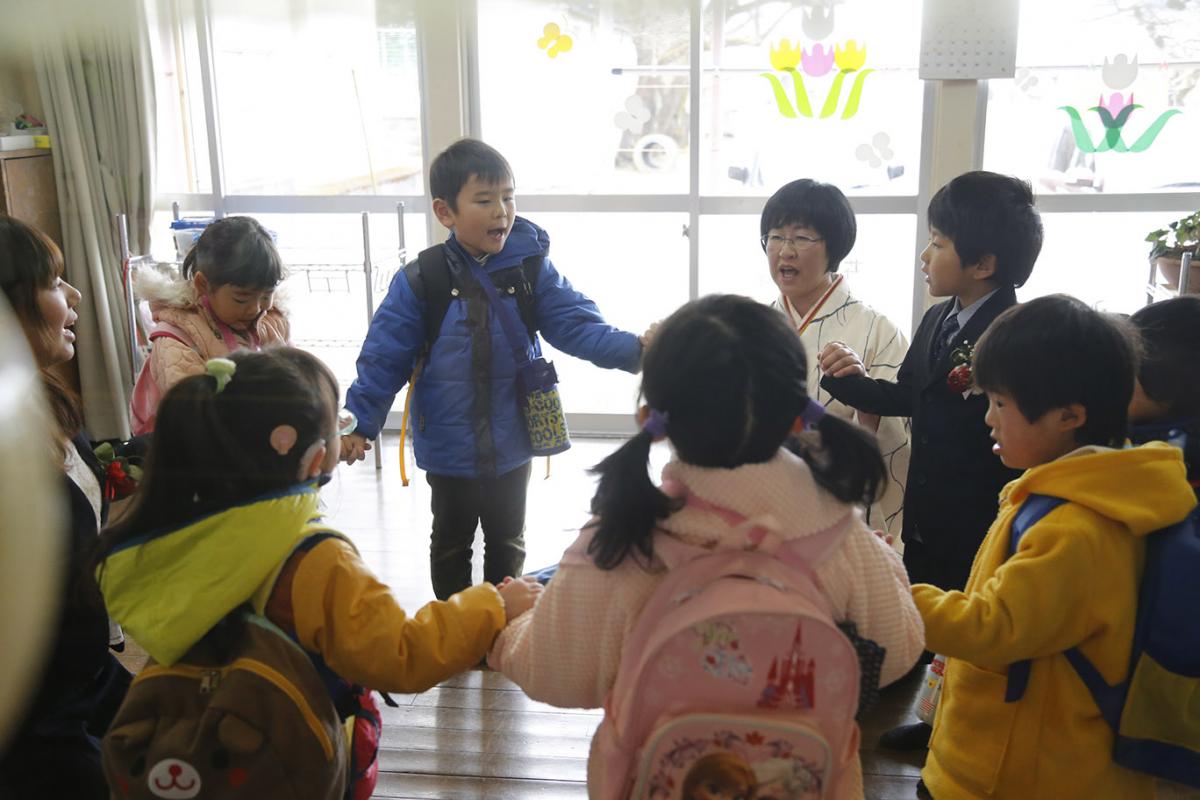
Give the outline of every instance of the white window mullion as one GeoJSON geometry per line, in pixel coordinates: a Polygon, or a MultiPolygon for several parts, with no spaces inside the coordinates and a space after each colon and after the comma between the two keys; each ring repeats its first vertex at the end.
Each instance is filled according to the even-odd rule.
{"type": "Polygon", "coordinates": [[[687,234],[689,242],[689,284],[688,297],[695,300],[699,295],[699,262],[701,238],[700,223],[700,200],[701,118],[702,0],[694,0],[691,4],[689,74],[689,194],[688,211],[689,217],[687,234]]]}
{"type": "Polygon", "coordinates": [[[210,162],[212,210],[218,219],[226,214],[224,169],[221,145],[214,58],[212,44],[212,13],[208,0],[196,0],[196,26],[207,136],[210,162]]]}

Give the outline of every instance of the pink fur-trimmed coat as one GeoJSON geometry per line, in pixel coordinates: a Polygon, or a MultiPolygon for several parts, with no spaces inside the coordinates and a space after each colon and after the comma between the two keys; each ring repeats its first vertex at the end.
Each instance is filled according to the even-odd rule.
{"type": "MultiPolygon", "coordinates": [[[[816,570],[831,605],[835,620],[856,622],[858,633],[887,649],[880,680],[885,686],[905,674],[916,662],[924,646],[924,628],[915,607],[901,558],[861,521],[861,515],[817,486],[804,460],[783,449],[768,462],[727,469],[695,467],[676,460],[665,466],[663,477],[683,485],[691,495],[732,510],[761,525],[773,528],[786,541],[830,528],[851,512],[855,521],[839,549],[816,570]]],[[[531,698],[560,707],[601,708],[614,684],[624,642],[664,573],[657,564],[648,569],[630,556],[613,570],[603,570],[592,564],[563,563],[531,611],[513,620],[497,639],[489,658],[490,664],[517,683],[531,698]]],[[[661,533],[695,545],[711,545],[729,534],[729,525],[717,516],[687,505],[660,523],[661,533]]],[[[594,785],[599,772],[594,753],[589,760],[589,785],[594,785]]]]}
{"type": "MultiPolygon", "coordinates": [[[[230,351],[209,311],[200,304],[195,290],[190,282],[169,279],[152,272],[141,272],[135,281],[135,290],[140,298],[149,302],[154,322],[166,322],[182,330],[192,342],[191,346],[167,337],[156,339],[151,349],[149,360],[151,375],[163,394],[176,383],[189,375],[203,374],[205,362],[211,358],[229,355],[230,351]]],[[[273,306],[258,321],[256,332],[262,346],[285,344],[290,342],[290,327],[285,313],[277,306],[273,306]]],[[[251,346],[250,338],[236,330],[234,334],[238,343],[247,348],[251,346]]]]}

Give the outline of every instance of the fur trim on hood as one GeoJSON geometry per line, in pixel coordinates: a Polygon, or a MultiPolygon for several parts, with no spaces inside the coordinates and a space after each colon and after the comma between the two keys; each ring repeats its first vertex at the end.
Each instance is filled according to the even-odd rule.
{"type": "MultiPolygon", "coordinates": [[[[152,312],[156,312],[165,308],[192,309],[199,307],[199,297],[193,283],[156,268],[138,270],[134,273],[133,284],[136,297],[147,302],[152,312]]],[[[286,315],[287,311],[287,293],[281,283],[274,293],[272,307],[286,315]]]]}
{"type": "Polygon", "coordinates": [[[193,308],[199,305],[199,299],[196,291],[191,282],[173,276],[154,268],[137,270],[134,274],[133,283],[135,295],[141,300],[147,301],[154,312],[162,308],[193,308]]]}

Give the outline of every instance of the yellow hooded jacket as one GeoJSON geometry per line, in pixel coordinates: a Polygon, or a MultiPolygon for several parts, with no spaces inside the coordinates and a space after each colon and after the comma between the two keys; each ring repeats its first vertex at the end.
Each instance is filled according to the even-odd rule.
{"type": "MultiPolygon", "coordinates": [[[[316,485],[303,485],[195,520],[174,530],[153,533],[128,542],[112,552],[97,575],[111,615],[159,664],[173,664],[226,614],[249,601],[261,614],[288,555],[310,534],[329,529],[319,523],[316,485]]],[[[329,667],[345,680],[382,691],[412,693],[421,691],[479,662],[506,621],[503,604],[495,588],[486,584],[466,589],[444,602],[431,602],[409,618],[386,586],[376,579],[362,562],[351,544],[340,537],[320,541],[299,562],[291,578],[290,606],[295,633],[302,648],[321,655],[329,667]]]]}
{"type": "Polygon", "coordinates": [[[1179,450],[1161,442],[1124,450],[1088,447],[1027,471],[1001,491],[999,512],[977,554],[964,592],[946,592],[929,585],[915,585],[912,593],[926,625],[927,648],[949,657],[923,778],[935,800],[978,798],[1131,800],[1154,797],[1154,779],[1118,766],[1112,760],[1113,733],[1062,652],[1076,645],[1111,685],[1126,680],[1147,534],[1182,520],[1196,503],[1179,450]],[[1067,499],[1024,533],[1017,552],[1009,559],[1010,526],[1026,496],[1036,493],[1067,499]],[[1024,659],[1033,659],[1027,690],[1020,702],[1004,703],[1008,666],[1024,659]]]}

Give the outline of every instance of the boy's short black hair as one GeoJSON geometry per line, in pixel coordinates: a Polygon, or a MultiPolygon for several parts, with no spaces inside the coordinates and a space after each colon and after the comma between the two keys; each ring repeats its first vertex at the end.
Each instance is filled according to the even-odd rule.
{"type": "Polygon", "coordinates": [[[457,212],[457,195],[474,175],[488,184],[495,184],[514,177],[509,163],[497,150],[479,140],[464,137],[454,143],[435,157],[431,165],[429,179],[431,196],[436,199],[440,198],[448,204],[451,210],[457,212]]]}
{"type": "Polygon", "coordinates": [[[1033,423],[1048,411],[1077,403],[1086,408],[1087,420],[1075,433],[1079,445],[1122,446],[1126,435],[1128,405],[1132,397],[1137,359],[1136,337],[1128,322],[1113,315],[1098,312],[1074,297],[1059,294],[1046,296],[1009,308],[994,320],[975,346],[973,371],[975,384],[981,389],[1004,393],[1013,399],[1025,418],[1033,423]]]}
{"type": "Polygon", "coordinates": [[[1184,420],[1200,416],[1200,295],[1184,295],[1143,307],[1129,318],[1141,337],[1142,351],[1138,371],[1138,379],[1146,396],[1167,406],[1169,419],[1184,420]]]}
{"type": "Polygon", "coordinates": [[[770,230],[797,224],[814,230],[825,240],[829,272],[837,272],[841,262],[851,250],[856,240],[857,227],[855,214],[846,196],[835,186],[805,178],[790,182],[775,192],[764,206],[760,220],[760,235],[765,236],[770,230]]]}
{"type": "Polygon", "coordinates": [[[986,171],[972,171],[958,176],[936,192],[928,207],[928,223],[952,241],[963,266],[976,265],[985,255],[994,254],[997,265],[992,280],[997,286],[1020,287],[1028,280],[1043,243],[1043,229],[1030,184],[1017,178],[986,171]]]}

